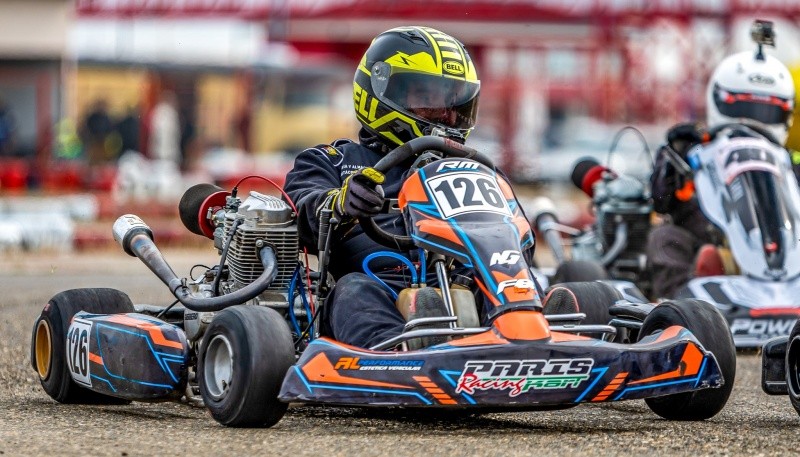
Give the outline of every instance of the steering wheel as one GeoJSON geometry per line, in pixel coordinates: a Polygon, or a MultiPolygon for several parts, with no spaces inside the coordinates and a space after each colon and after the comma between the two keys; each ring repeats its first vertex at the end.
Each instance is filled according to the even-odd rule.
{"type": "MultiPolygon", "coordinates": [[[[494,165],[490,159],[476,150],[446,138],[435,136],[423,136],[411,140],[388,153],[372,168],[384,174],[396,166],[428,150],[439,152],[445,157],[456,157],[474,160],[482,164],[494,169],[494,165]]],[[[379,243],[390,248],[394,248],[404,251],[412,250],[416,247],[411,236],[394,235],[378,226],[372,217],[360,217],[358,221],[364,231],[370,238],[379,243]]]]}
{"type": "MultiPolygon", "coordinates": [[[[722,131],[727,129],[747,135],[748,137],[763,138],[775,144],[780,144],[772,133],[761,125],[743,119],[739,122],[733,123],[724,123],[710,129],[707,132],[712,140],[716,138],[722,131]]],[[[667,158],[676,170],[683,175],[691,177],[694,173],[689,164],[675,151],[671,147],[666,148],[667,158]]]]}
{"type": "Polygon", "coordinates": [[[762,137],[775,144],[780,145],[780,144],[771,132],[761,125],[743,119],[739,122],[722,124],[708,130],[709,135],[713,139],[722,131],[726,129],[730,129],[734,131],[740,132],[753,137],[762,137]]]}

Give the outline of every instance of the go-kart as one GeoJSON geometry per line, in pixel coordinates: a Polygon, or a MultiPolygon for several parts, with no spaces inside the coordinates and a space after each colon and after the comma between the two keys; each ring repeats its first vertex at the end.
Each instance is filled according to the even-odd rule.
{"type": "MultiPolygon", "coordinates": [[[[633,158],[616,156],[616,147],[625,133],[632,132],[637,134],[642,144],[641,152],[646,155],[646,161],[651,162],[648,146],[641,132],[630,125],[617,132],[608,151],[606,164],[602,165],[591,157],[586,157],[574,163],[571,179],[574,185],[591,198],[591,210],[594,220],[588,226],[579,228],[560,223],[556,206],[548,197],[539,196],[532,200],[528,209],[533,225],[555,260],[556,268],[548,278],[552,284],[600,280],[616,289],[618,297],[633,302],[647,302],[646,296],[649,289],[649,280],[646,267],[645,247],[651,226],[650,220],[653,208],[648,186],[637,177],[616,173],[611,167],[613,157],[618,165],[633,158]]],[[[588,322],[597,323],[597,318],[608,318],[608,313],[588,317],[588,322]]]]}
{"type": "MultiPolygon", "coordinates": [[[[689,151],[685,160],[673,151],[667,150],[669,160],[678,171],[693,180],[692,194],[682,198],[696,198],[704,215],[716,226],[715,241],[700,248],[695,260],[691,279],[670,298],[696,298],[714,304],[727,320],[737,348],[758,348],[773,336],[787,336],[800,313],[800,196],[795,176],[787,153],[768,139],[769,133],[754,125],[737,123],[720,125],[708,132],[713,141],[695,146],[689,151]]],[[[637,286],[621,285],[620,290],[627,290],[626,298],[636,302],[637,288],[648,296],[650,277],[646,267],[645,245],[650,229],[651,201],[647,185],[632,177],[618,174],[599,165],[591,167],[579,162],[573,174],[573,181],[592,196],[596,221],[590,229],[581,231],[561,226],[560,231],[570,234],[572,261],[593,261],[605,267],[612,279],[632,282],[637,286]]],[[[549,211],[539,211],[536,220],[547,232],[555,232],[549,211]]],[[[561,236],[546,233],[545,239],[551,246],[561,242],[561,236]]]]}
{"type": "Polygon", "coordinates": [[[772,337],[788,335],[800,312],[800,194],[788,153],[768,140],[769,133],[752,124],[723,124],[710,130],[711,142],[695,146],[687,154],[687,163],[675,154],[671,154],[671,160],[679,170],[693,177],[696,197],[704,214],[722,233],[721,242],[701,247],[695,264],[695,277],[675,293],[675,298],[698,298],[715,304],[728,321],[736,346],[740,348],[759,347],[772,337]]]}
{"type": "MultiPolygon", "coordinates": [[[[121,216],[114,225],[114,233],[125,251],[143,261],[170,289],[182,306],[157,308],[132,304],[125,294],[107,288],[64,291],[47,303],[33,328],[32,363],[47,394],[59,402],[105,403],[199,399],[219,423],[231,426],[270,426],[280,421],[289,403],[447,409],[481,411],[559,409],[587,402],[598,403],[643,398],[657,415],[672,420],[704,420],[721,411],[732,390],[735,373],[735,351],[726,323],[714,306],[698,300],[676,300],[659,304],[603,303],[615,318],[606,325],[582,325],[583,311],[546,315],[522,251],[535,240],[509,184],[496,171],[490,161],[473,149],[434,135],[414,139],[386,155],[373,169],[382,172],[418,156],[396,202],[387,202],[386,212],[401,210],[409,236],[389,234],[368,217],[359,221],[370,236],[401,251],[420,249],[420,268],[431,268],[437,275],[444,313],[408,321],[402,333],[368,348],[353,347],[319,334],[318,316],[333,282],[327,271],[331,227],[340,222],[329,212],[324,213],[320,227],[318,271],[299,261],[295,210],[280,199],[253,192],[244,200],[211,186],[191,188],[181,201],[182,218],[189,229],[214,239],[222,261],[196,279],[181,279],[174,273],[156,247],[149,229],[136,215],[121,216]],[[458,264],[474,269],[476,283],[491,305],[481,325],[473,319],[460,319],[460,312],[470,313],[463,300],[456,306],[449,269],[458,264]],[[418,342],[433,338],[439,342],[427,346],[418,342]]],[[[424,292],[426,272],[419,272],[405,295],[424,292]]],[[[576,290],[578,308],[592,292],[591,288],[576,290]]]]}

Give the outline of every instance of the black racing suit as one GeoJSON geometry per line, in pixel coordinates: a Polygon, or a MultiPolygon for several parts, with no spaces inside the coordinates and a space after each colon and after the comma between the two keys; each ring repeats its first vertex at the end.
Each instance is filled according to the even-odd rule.
{"type": "MultiPolygon", "coordinates": [[[[705,216],[700,208],[696,197],[682,199],[677,196],[687,183],[687,179],[679,173],[669,160],[666,151],[669,144],[684,160],[689,150],[699,142],[699,138],[693,141],[683,138],[684,141],[669,142],[658,149],[651,178],[651,187],[654,209],[658,213],[669,216],[669,221],[651,230],[646,249],[647,260],[653,287],[652,294],[654,298],[672,298],[679,288],[686,284],[694,270],[695,257],[700,247],[707,243],[717,244],[721,242],[723,235],[705,216]]],[[[792,154],[795,176],[799,175],[798,159],[797,154],[792,154]]]]}
{"type": "MultiPolygon", "coordinates": [[[[646,249],[648,268],[652,282],[652,298],[672,298],[676,291],[688,282],[696,253],[702,245],[713,241],[715,236],[713,226],[701,211],[698,201],[693,197],[684,201],[678,198],[675,193],[686,186],[687,181],[668,160],[666,150],[669,145],[662,145],[658,150],[654,165],[654,171],[651,177],[651,187],[654,209],[658,213],[670,216],[670,220],[652,229],[649,236],[646,249]]],[[[686,152],[697,143],[686,143],[685,147],[673,148],[685,159],[686,152]]]]}
{"type": "MultiPolygon", "coordinates": [[[[321,334],[332,337],[341,342],[360,347],[369,347],[400,334],[406,321],[396,307],[392,296],[387,289],[363,273],[362,263],[369,254],[379,251],[392,251],[369,238],[357,223],[345,219],[332,234],[329,270],[337,282],[322,312],[321,334]]],[[[317,253],[319,211],[325,203],[328,192],[340,188],[348,175],[362,168],[374,166],[391,148],[361,129],[358,143],[347,140],[337,140],[331,145],[322,145],[305,150],[297,156],[294,167],[286,177],[285,190],[298,208],[298,229],[301,245],[317,253]]],[[[369,263],[370,269],[396,291],[408,286],[410,277],[408,270],[398,260],[380,257],[369,263]]],[[[386,172],[383,187],[385,198],[397,198],[401,186],[412,163],[404,163],[386,172]]],[[[406,236],[405,226],[401,215],[380,214],[374,219],[385,231],[406,236]]],[[[415,263],[419,258],[416,251],[401,253],[415,263]]],[[[434,272],[428,269],[428,285],[437,285],[434,272]]],[[[532,256],[533,248],[526,251],[526,257],[532,256]]],[[[478,304],[484,301],[478,296],[478,304]]]]}

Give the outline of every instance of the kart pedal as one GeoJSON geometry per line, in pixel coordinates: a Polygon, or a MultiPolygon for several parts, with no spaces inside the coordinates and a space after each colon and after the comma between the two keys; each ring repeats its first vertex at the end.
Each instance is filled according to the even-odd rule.
{"type": "MultiPolygon", "coordinates": [[[[422,318],[441,317],[447,317],[448,315],[446,307],[443,300],[438,294],[434,288],[421,288],[415,295],[414,299],[409,307],[409,312],[408,321],[422,318]]],[[[447,342],[447,336],[431,336],[429,337],[415,338],[407,342],[409,350],[415,350],[447,342]]],[[[427,324],[417,327],[417,329],[434,328],[448,328],[449,324],[446,322],[427,324]]]]}
{"type": "Polygon", "coordinates": [[[621,300],[609,307],[609,313],[613,316],[624,319],[629,319],[643,322],[646,316],[654,309],[655,305],[651,303],[633,303],[626,300],[621,300]]]}

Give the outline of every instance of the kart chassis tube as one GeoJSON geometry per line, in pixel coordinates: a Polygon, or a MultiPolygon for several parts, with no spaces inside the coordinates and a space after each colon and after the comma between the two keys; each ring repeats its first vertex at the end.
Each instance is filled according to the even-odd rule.
{"type": "Polygon", "coordinates": [[[275,252],[271,246],[264,246],[259,252],[264,271],[257,279],[250,284],[229,294],[213,297],[197,297],[192,294],[182,279],[176,275],[154,243],[145,231],[140,231],[129,238],[130,251],[144,263],[162,282],[168,286],[172,294],[187,308],[193,311],[203,312],[218,311],[228,307],[244,303],[256,297],[266,289],[277,275],[277,261],[275,252]]]}

